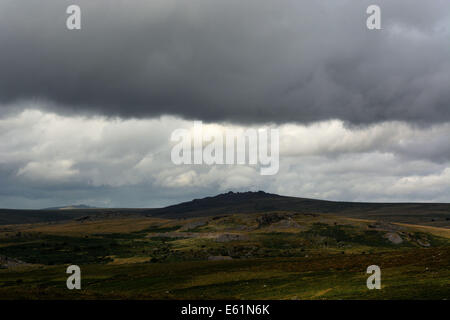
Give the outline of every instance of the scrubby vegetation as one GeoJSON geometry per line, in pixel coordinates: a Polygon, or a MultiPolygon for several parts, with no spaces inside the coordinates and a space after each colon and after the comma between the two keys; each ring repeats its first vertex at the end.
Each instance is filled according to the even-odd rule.
{"type": "Polygon", "coordinates": [[[409,299],[449,298],[450,294],[450,230],[443,228],[424,229],[419,227],[314,214],[301,214],[289,212],[271,212],[262,214],[239,214],[197,219],[166,219],[146,218],[110,219],[94,221],[73,221],[65,223],[7,226],[8,232],[0,235],[0,255],[14,260],[14,266],[4,264],[0,273],[0,298],[98,298],[193,299],[197,298],[268,299],[381,299],[388,298],[409,299]],[[65,269],[70,263],[82,267],[82,290],[78,292],[65,290],[65,269]],[[365,285],[366,267],[374,263],[383,269],[383,290],[368,291],[365,285]]]}

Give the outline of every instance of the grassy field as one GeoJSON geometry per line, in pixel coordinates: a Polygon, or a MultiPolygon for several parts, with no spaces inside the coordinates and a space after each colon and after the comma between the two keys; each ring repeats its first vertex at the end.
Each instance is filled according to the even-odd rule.
{"type": "Polygon", "coordinates": [[[162,219],[143,217],[0,226],[0,256],[14,263],[0,269],[0,299],[247,299],[446,299],[450,297],[450,229],[443,228],[348,218],[337,216],[313,214],[298,214],[287,212],[271,212],[263,214],[240,214],[188,219],[162,219]],[[82,272],[82,290],[67,290],[65,269],[72,264],[80,265],[82,272]],[[382,271],[382,290],[368,290],[366,286],[366,268],[371,265],[379,265],[382,271]]]}

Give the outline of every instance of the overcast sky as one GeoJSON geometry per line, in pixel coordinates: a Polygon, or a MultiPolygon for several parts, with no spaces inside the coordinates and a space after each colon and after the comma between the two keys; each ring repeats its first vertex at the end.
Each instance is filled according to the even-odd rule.
{"type": "Polygon", "coordinates": [[[287,195],[335,200],[368,201],[419,201],[450,202],[450,5],[447,0],[355,0],[325,1],[303,0],[176,0],[126,1],[0,0],[0,207],[35,208],[81,203],[109,207],[154,207],[228,191],[262,190],[287,195]],[[176,128],[192,128],[193,120],[203,120],[211,129],[272,127],[280,130],[280,170],[275,176],[260,176],[257,166],[176,166],[170,161],[171,134],[176,128]],[[77,3],[82,9],[82,30],[70,31],[66,29],[66,7],[77,3]],[[366,7],[377,3],[382,9],[382,30],[371,31],[366,28],[366,7]]]}

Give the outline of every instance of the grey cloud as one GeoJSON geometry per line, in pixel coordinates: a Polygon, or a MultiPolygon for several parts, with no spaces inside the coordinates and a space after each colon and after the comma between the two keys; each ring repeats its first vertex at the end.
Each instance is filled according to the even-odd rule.
{"type": "Polygon", "coordinates": [[[315,155],[326,156],[332,159],[344,154],[361,154],[373,152],[391,154],[405,161],[423,160],[436,163],[445,163],[450,161],[450,146],[447,141],[450,136],[450,123],[438,124],[426,127],[413,125],[402,122],[385,122],[368,126],[351,127],[347,126],[341,121],[330,121],[317,123],[307,126],[281,126],[281,155],[298,157],[315,155]]]}
{"type": "Polygon", "coordinates": [[[383,31],[370,32],[365,27],[365,8],[374,1],[344,1],[334,2],[287,0],[211,1],[207,0],[103,1],[76,0],[82,9],[82,31],[65,30],[66,7],[74,1],[31,1],[0,0],[0,98],[2,112],[26,106],[28,101],[39,101],[39,105],[63,114],[98,114],[123,117],[151,117],[169,114],[209,121],[254,122],[310,122],[336,118],[356,124],[364,124],[389,120],[400,120],[419,123],[432,123],[450,121],[450,48],[448,44],[450,33],[450,7],[446,1],[381,0],[383,31]]]}

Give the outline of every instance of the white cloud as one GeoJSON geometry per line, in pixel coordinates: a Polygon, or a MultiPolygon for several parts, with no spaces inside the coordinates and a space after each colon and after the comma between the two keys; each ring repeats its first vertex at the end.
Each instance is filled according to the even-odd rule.
{"type": "MultiPolygon", "coordinates": [[[[450,190],[450,150],[448,144],[450,133],[450,123],[427,127],[415,127],[399,122],[387,122],[367,127],[347,127],[340,121],[334,120],[312,124],[308,126],[288,124],[280,126],[280,171],[276,176],[261,177],[257,167],[226,165],[219,166],[187,165],[175,166],[170,159],[170,134],[177,128],[192,128],[193,122],[171,117],[154,119],[130,120],[111,119],[102,117],[68,117],[30,109],[18,114],[11,114],[0,119],[0,177],[0,206],[22,206],[31,192],[35,202],[42,198],[45,204],[53,204],[56,196],[72,203],[89,200],[91,204],[107,204],[113,206],[155,205],[165,201],[172,202],[191,197],[200,197],[230,190],[264,190],[288,195],[339,200],[388,201],[447,201],[450,190]],[[50,200],[49,192],[54,194],[50,200]]],[[[232,126],[221,123],[214,123],[205,127],[209,130],[224,130],[232,126]]]]}
{"type": "Polygon", "coordinates": [[[23,176],[32,180],[38,180],[49,181],[62,182],[75,176],[81,172],[73,168],[73,160],[56,160],[54,161],[42,161],[40,162],[32,161],[28,163],[22,168],[19,169],[17,173],[18,176],[23,176]]]}

